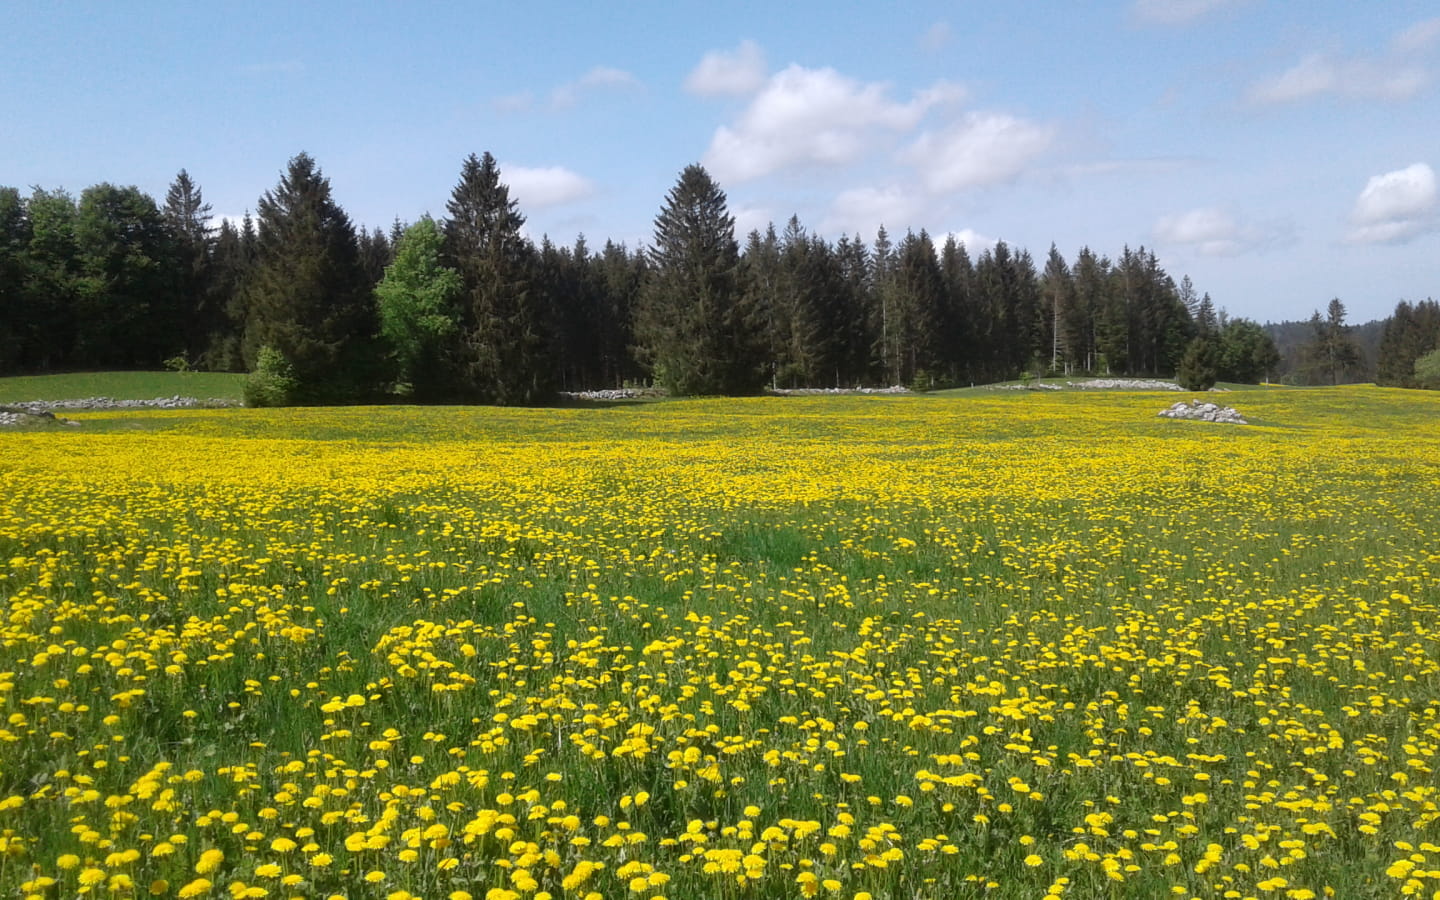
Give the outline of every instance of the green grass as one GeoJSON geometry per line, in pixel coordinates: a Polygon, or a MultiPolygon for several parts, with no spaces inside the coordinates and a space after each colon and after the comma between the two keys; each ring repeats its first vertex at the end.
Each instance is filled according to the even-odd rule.
{"type": "Polygon", "coordinates": [[[52,401],[104,397],[120,400],[146,400],[177,395],[202,399],[241,400],[244,375],[234,373],[187,372],[90,372],[65,374],[0,378],[0,404],[40,400],[52,401]]]}

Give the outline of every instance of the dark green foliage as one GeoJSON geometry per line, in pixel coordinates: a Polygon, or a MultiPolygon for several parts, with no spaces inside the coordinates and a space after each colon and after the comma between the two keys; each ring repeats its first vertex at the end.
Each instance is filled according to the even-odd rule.
{"type": "Polygon", "coordinates": [[[1178,384],[1187,391],[1206,391],[1213,387],[1218,378],[1220,354],[1219,342],[1214,335],[1195,337],[1187,347],[1178,367],[1176,377],[1178,384]]]}
{"type": "Polygon", "coordinates": [[[1202,332],[1202,337],[1218,338],[1219,346],[1218,374],[1220,380],[1238,383],[1255,384],[1269,377],[1281,359],[1273,341],[1261,326],[1249,319],[1231,319],[1216,332],[1202,332]]]}
{"type": "Polygon", "coordinates": [[[640,346],[657,379],[676,395],[748,394],[758,392],[764,384],[763,338],[755,315],[745,302],[739,283],[739,252],[724,194],[700,165],[689,165],[681,174],[655,221],[655,241],[650,250],[651,271],[637,311],[636,330],[640,346]]]}
{"type": "Polygon", "coordinates": [[[240,372],[245,369],[242,341],[246,320],[244,287],[254,261],[257,240],[252,221],[247,213],[241,228],[237,229],[228,220],[222,223],[215,239],[208,274],[208,305],[213,311],[214,319],[206,336],[199,366],[212,371],[240,372]]]}
{"type": "Polygon", "coordinates": [[[371,286],[377,285],[384,277],[386,268],[395,260],[395,248],[383,230],[377,227],[368,231],[363,228],[357,230],[357,241],[361,265],[371,286]]]}
{"type": "Polygon", "coordinates": [[[33,340],[33,324],[25,293],[29,260],[30,226],[25,202],[16,188],[0,187],[0,373],[11,373],[23,370],[28,343],[33,340]]]}
{"type": "Polygon", "coordinates": [[[1346,311],[1343,303],[1337,297],[1328,303],[1326,315],[1323,319],[1317,309],[1310,320],[1312,336],[1302,353],[1309,383],[1337,385],[1352,380],[1352,376],[1360,366],[1361,358],[1359,351],[1351,337],[1349,327],[1345,325],[1346,311]]]}
{"type": "Polygon", "coordinates": [[[164,359],[185,351],[185,336],[175,328],[182,315],[172,260],[175,255],[170,232],[153,199],[135,187],[119,187],[105,183],[88,188],[82,195],[73,231],[80,271],[75,294],[75,357],[100,368],[159,368],[164,359]]]}
{"type": "Polygon", "coordinates": [[[297,402],[299,386],[293,368],[280,351],[270,346],[264,346],[259,349],[254,370],[246,378],[241,391],[245,405],[251,407],[280,407],[292,405],[297,402]]]}
{"type": "Polygon", "coordinates": [[[211,289],[212,261],[216,232],[210,225],[211,204],[205,203],[201,191],[183,168],[169,187],[161,214],[169,234],[172,257],[171,277],[184,338],[184,357],[190,361],[201,361],[207,356],[213,335],[224,327],[224,309],[216,292],[211,289]]]}
{"type": "Polygon", "coordinates": [[[1390,319],[1386,321],[1378,352],[1376,380],[1381,385],[1405,387],[1419,387],[1416,365],[1419,359],[1440,346],[1440,303],[1428,299],[1414,304],[1404,301],[1398,303],[1390,319]]]}
{"type": "Polygon", "coordinates": [[[1074,363],[1068,343],[1066,330],[1063,326],[1068,310],[1074,304],[1075,290],[1069,267],[1063,257],[1052,242],[1041,281],[1044,309],[1043,326],[1049,343],[1049,371],[1071,370],[1074,363]]]}
{"type": "Polygon", "coordinates": [[[78,211],[74,198],[63,190],[49,191],[36,188],[27,203],[29,241],[23,270],[25,282],[22,291],[26,312],[19,368],[25,371],[46,371],[68,366],[88,365],[90,361],[78,359],[73,352],[78,324],[77,299],[80,293],[80,260],[75,231],[78,211]]]}
{"type": "Polygon", "coordinates": [[[503,405],[534,405],[547,402],[554,396],[556,377],[552,356],[552,328],[555,320],[546,296],[537,282],[535,252],[520,232],[524,219],[502,181],[495,159],[488,151],[482,158],[471,154],[463,163],[460,178],[446,207],[450,217],[443,224],[446,262],[460,273],[464,289],[462,335],[458,376],[462,393],[478,401],[503,405]]]}
{"type": "Polygon", "coordinates": [[[309,154],[302,153],[293,158],[278,185],[259,201],[258,237],[254,264],[245,281],[246,356],[255,367],[261,347],[273,347],[293,368],[295,402],[304,404],[352,402],[375,394],[381,374],[376,337],[379,327],[370,285],[359,258],[355,232],[346,213],[333,201],[329,183],[309,154]]]}
{"type": "Polygon", "coordinates": [[[891,283],[888,323],[886,368],[894,384],[933,386],[933,370],[938,362],[936,338],[942,327],[945,302],[945,285],[935,248],[927,233],[922,230],[919,234],[908,233],[897,248],[896,262],[891,283]]]}
{"type": "Polygon", "coordinates": [[[410,386],[410,396],[419,401],[441,399],[454,394],[455,355],[461,323],[460,299],[463,287],[459,274],[441,263],[442,235],[434,220],[426,216],[404,231],[395,248],[395,259],[385,271],[383,279],[375,288],[382,335],[394,356],[398,379],[410,386]]]}

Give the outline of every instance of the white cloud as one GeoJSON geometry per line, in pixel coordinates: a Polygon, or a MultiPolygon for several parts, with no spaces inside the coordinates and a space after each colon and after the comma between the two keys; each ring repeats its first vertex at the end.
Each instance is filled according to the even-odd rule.
{"type": "Polygon", "coordinates": [[[752,231],[758,231],[763,235],[765,231],[774,221],[774,216],[770,208],[750,206],[738,206],[729,210],[734,220],[734,232],[743,245],[744,241],[752,231]]]}
{"type": "Polygon", "coordinates": [[[765,83],[767,72],[766,62],[763,51],[754,41],[746,40],[731,52],[718,50],[707,52],[686,80],[684,86],[687,91],[703,96],[726,95],[748,95],[753,93],[765,83]]]}
{"type": "Polygon", "coordinates": [[[1217,207],[1201,207],[1177,214],[1160,217],[1154,228],[1155,239],[1161,243],[1189,249],[1206,256],[1232,256],[1269,249],[1289,241],[1293,235],[1293,225],[1285,220],[1261,223],[1238,219],[1228,211],[1217,207]]]}
{"type": "Polygon", "coordinates": [[[1135,0],[1132,9],[1135,16],[1143,22],[1150,24],[1165,25],[1186,25],[1222,8],[1236,5],[1244,0],[1135,0]]]}
{"type": "Polygon", "coordinates": [[[952,231],[933,239],[938,250],[942,249],[948,238],[953,237],[957,243],[963,245],[972,259],[987,250],[993,249],[998,242],[997,238],[988,236],[969,228],[958,231],[952,231]]]}
{"type": "Polygon", "coordinates": [[[826,234],[861,234],[868,242],[874,235],[882,224],[895,242],[908,229],[923,228],[927,217],[926,199],[921,192],[894,185],[884,187],[861,187],[844,191],[835,198],[828,214],[820,225],[819,232],[826,234]]]}
{"type": "Polygon", "coordinates": [[[944,21],[939,21],[930,26],[920,40],[920,45],[924,50],[932,52],[938,51],[950,43],[953,38],[953,30],[949,23],[944,21]]]}
{"type": "Polygon", "coordinates": [[[566,204],[588,196],[595,190],[591,181],[576,173],[560,166],[531,168],[514,166],[501,166],[502,177],[509,187],[513,198],[524,208],[542,208],[566,204]]]}
{"type": "Polygon", "coordinates": [[[1191,210],[1180,214],[1162,217],[1157,223],[1154,230],[1156,238],[1163,243],[1192,247],[1203,255],[1216,256],[1234,255],[1246,249],[1244,235],[1241,227],[1229,213],[1218,208],[1206,207],[1191,210]]]}
{"type": "Polygon", "coordinates": [[[852,162],[872,151],[884,133],[905,132],[915,127],[930,108],[961,96],[959,87],[941,82],[905,102],[891,100],[887,84],[863,83],[828,68],[808,69],[794,64],[771,76],[733,126],[722,126],[716,131],[704,159],[705,165],[722,181],[738,182],[756,178],[793,166],[836,165],[852,162]]]}
{"type": "Polygon", "coordinates": [[[1440,223],[1440,201],[1437,197],[1437,182],[1433,169],[1426,163],[1415,163],[1405,168],[1371,177],[1357,199],[1351,216],[1354,227],[1348,237],[1356,243],[1402,243],[1424,232],[1435,229],[1440,223]]]}
{"type": "Polygon", "coordinates": [[[1392,43],[1395,52],[1403,54],[1421,53],[1429,49],[1440,41],[1440,17],[1418,22],[1410,26],[1396,36],[1392,43]]]}
{"type": "Polygon", "coordinates": [[[1429,76],[1425,69],[1417,64],[1394,60],[1381,61],[1363,58],[1340,58],[1323,54],[1311,54],[1280,74],[1260,81],[1250,89],[1249,97],[1252,102],[1263,104],[1288,103],[1325,95],[1364,99],[1403,100],[1416,94],[1429,82],[1429,76]]]}
{"type": "Polygon", "coordinates": [[[969,115],[941,134],[924,133],[902,154],[902,158],[917,168],[925,185],[935,191],[949,192],[1011,180],[1049,148],[1055,135],[1054,128],[1005,114],[976,112],[969,115]]]}
{"type": "Polygon", "coordinates": [[[621,69],[605,66],[596,66],[574,81],[555,87],[551,93],[551,104],[553,108],[561,109],[573,106],[577,103],[581,94],[596,90],[633,88],[640,86],[640,82],[633,74],[621,69]]]}

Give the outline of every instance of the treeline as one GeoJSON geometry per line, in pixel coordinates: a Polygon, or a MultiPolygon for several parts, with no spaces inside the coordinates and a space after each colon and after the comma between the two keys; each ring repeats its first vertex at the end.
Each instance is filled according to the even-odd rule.
{"type": "Polygon", "coordinates": [[[1146,248],[1124,248],[1114,260],[1087,248],[1068,261],[1052,246],[1042,263],[1002,242],[974,256],[951,236],[937,246],[927,232],[845,236],[831,244],[795,220],[737,241],[724,194],[700,166],[688,167],[663,202],[651,247],[634,249],[609,241],[597,252],[582,237],[569,247],[525,238],[523,218],[490,154],[466,158],[443,217],[380,230],[355,227],[314,160],[302,152],[242,222],[214,225],[198,185],[182,170],[160,204],[136,188],[97,184],[75,198],[61,190],[0,188],[0,373],[183,367],[250,372],[253,403],[332,403],[404,397],[423,402],[545,403],[562,391],[654,382],[680,394],[754,393],[766,388],[902,384],[924,388],[998,381],[1027,373],[1173,375],[1188,356],[1210,380],[1258,381],[1276,364],[1275,347],[1260,325],[1226,316],[1186,278],[1177,284],[1146,248]]]}
{"type": "Polygon", "coordinates": [[[1399,301],[1390,317],[1356,326],[1345,325],[1346,307],[1338,298],[1331,301],[1323,314],[1317,309],[1309,320],[1269,323],[1263,327],[1273,340],[1282,358],[1274,370],[1279,382],[1300,385],[1328,385],[1373,382],[1383,386],[1440,389],[1440,304],[1430,298],[1419,302],[1399,301]]]}

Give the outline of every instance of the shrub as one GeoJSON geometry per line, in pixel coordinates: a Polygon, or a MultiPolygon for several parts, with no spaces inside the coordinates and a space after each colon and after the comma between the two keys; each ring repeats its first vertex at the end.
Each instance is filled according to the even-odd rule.
{"type": "Polygon", "coordinates": [[[297,384],[292,367],[281,352],[269,346],[260,348],[254,369],[246,379],[243,388],[244,404],[249,407],[275,407],[291,405],[295,399],[297,384]]]}
{"type": "Polygon", "coordinates": [[[1214,385],[1218,377],[1219,355],[1215,342],[1207,337],[1198,337],[1189,344],[1178,368],[1176,379],[1180,386],[1187,391],[1207,391],[1214,385]]]}

